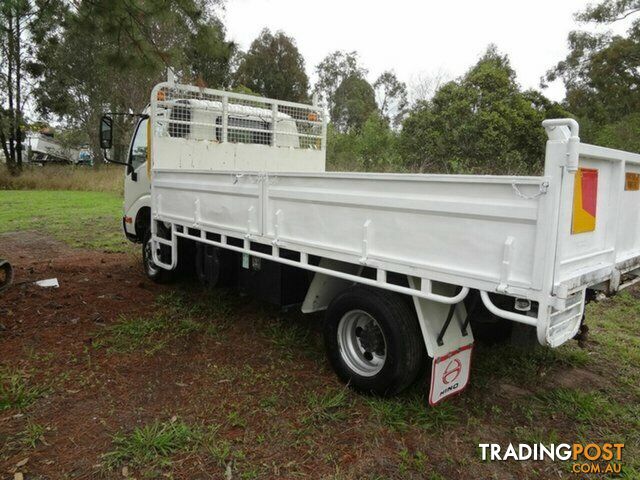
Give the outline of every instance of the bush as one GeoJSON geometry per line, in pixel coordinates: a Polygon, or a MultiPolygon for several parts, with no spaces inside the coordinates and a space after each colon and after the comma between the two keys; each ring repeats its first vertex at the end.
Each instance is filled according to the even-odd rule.
{"type": "Polygon", "coordinates": [[[596,130],[594,142],[599,145],[635,152],[640,152],[640,113],[635,113],[627,116],[617,122],[606,125],[596,130]]]}
{"type": "Polygon", "coordinates": [[[408,170],[402,162],[398,149],[398,134],[390,129],[387,120],[383,118],[376,112],[369,117],[363,126],[361,132],[357,133],[353,131],[346,133],[339,133],[332,125],[328,125],[327,142],[327,170],[343,171],[404,172],[408,170]]]}

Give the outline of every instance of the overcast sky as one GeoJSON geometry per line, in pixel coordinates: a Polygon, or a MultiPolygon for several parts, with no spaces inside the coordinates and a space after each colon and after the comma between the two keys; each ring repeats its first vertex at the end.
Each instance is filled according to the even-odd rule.
{"type": "MultiPolygon", "coordinates": [[[[358,51],[363,65],[369,69],[370,81],[387,68],[394,70],[400,79],[410,83],[420,76],[431,76],[444,71],[451,79],[461,75],[473,64],[490,43],[495,43],[500,51],[508,54],[522,86],[538,88],[541,76],[567,54],[567,33],[581,27],[573,18],[575,12],[583,9],[590,2],[583,0],[539,0],[535,1],[467,0],[450,1],[408,0],[325,0],[314,2],[302,0],[227,0],[224,16],[229,36],[245,50],[264,27],[283,31],[296,39],[298,47],[306,60],[307,73],[313,78],[315,65],[333,50],[358,51]]],[[[565,92],[559,81],[543,92],[552,99],[561,100],[565,92]]]]}

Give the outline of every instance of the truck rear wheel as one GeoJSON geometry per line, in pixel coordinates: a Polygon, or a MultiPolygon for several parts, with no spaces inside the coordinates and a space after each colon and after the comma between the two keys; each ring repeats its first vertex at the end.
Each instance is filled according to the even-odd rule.
{"type": "Polygon", "coordinates": [[[409,304],[400,295],[383,290],[360,286],[355,286],[341,293],[332,301],[327,310],[324,326],[324,339],[328,357],[333,368],[342,380],[360,392],[386,396],[397,394],[411,385],[418,375],[424,363],[425,349],[417,319],[409,304]]]}
{"type": "Polygon", "coordinates": [[[195,265],[196,275],[199,281],[208,288],[233,286],[236,276],[236,259],[234,252],[198,242],[196,246],[195,265]]]}
{"type": "Polygon", "coordinates": [[[142,258],[144,271],[147,277],[156,283],[164,284],[170,282],[173,277],[173,271],[166,270],[156,265],[153,260],[152,251],[151,233],[148,229],[145,233],[142,245],[142,258]]]}

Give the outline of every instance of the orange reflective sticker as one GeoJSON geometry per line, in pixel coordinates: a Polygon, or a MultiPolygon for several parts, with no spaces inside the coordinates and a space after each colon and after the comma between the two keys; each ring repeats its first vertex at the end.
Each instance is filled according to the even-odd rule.
{"type": "Polygon", "coordinates": [[[636,191],[640,190],[640,173],[627,172],[625,176],[625,191],[636,191]]]}
{"type": "Polygon", "coordinates": [[[590,232],[594,231],[596,226],[597,192],[598,188],[598,170],[594,169],[590,169],[580,168],[575,175],[574,189],[573,208],[572,228],[571,233],[576,234],[590,232]]]}

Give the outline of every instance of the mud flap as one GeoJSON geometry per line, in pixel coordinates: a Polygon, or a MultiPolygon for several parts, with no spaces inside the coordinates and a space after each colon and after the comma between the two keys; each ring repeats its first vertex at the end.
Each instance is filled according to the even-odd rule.
{"type": "MultiPolygon", "coordinates": [[[[420,298],[412,297],[428,355],[433,358],[431,376],[429,401],[431,405],[435,405],[441,401],[464,390],[468,383],[470,375],[471,357],[474,340],[470,327],[466,325],[467,311],[462,301],[454,306],[420,298]]],[[[434,293],[452,297],[456,292],[456,287],[451,285],[434,283],[433,287],[434,293]]],[[[410,287],[419,289],[421,280],[417,278],[409,277],[410,287]]]]}
{"type": "Polygon", "coordinates": [[[429,402],[432,407],[446,398],[460,393],[465,389],[468,384],[470,373],[473,344],[469,344],[440,357],[434,358],[432,365],[431,380],[429,396],[429,402]]]}

